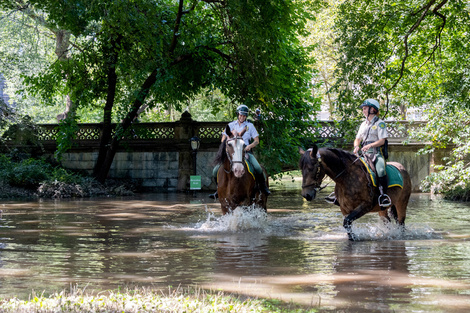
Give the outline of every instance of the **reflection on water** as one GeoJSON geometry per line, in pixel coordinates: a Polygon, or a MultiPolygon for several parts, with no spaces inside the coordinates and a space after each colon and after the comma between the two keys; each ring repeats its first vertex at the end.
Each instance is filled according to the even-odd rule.
{"type": "Polygon", "coordinates": [[[3,215],[0,221],[0,295],[26,297],[33,290],[47,294],[69,288],[70,284],[96,291],[112,288],[140,286],[163,288],[168,286],[195,285],[205,288],[215,288],[252,296],[271,297],[294,301],[324,311],[366,311],[371,312],[424,311],[463,312],[470,309],[470,239],[468,205],[437,200],[425,194],[413,194],[409,205],[406,233],[400,233],[396,227],[383,225],[375,214],[369,214],[355,222],[353,230],[361,240],[350,243],[342,226],[342,217],[337,207],[328,204],[320,198],[312,202],[305,202],[300,195],[300,181],[272,187],[273,193],[268,202],[268,214],[254,208],[238,210],[231,215],[221,216],[219,205],[204,194],[148,194],[133,198],[18,202],[3,203],[3,215]]]}

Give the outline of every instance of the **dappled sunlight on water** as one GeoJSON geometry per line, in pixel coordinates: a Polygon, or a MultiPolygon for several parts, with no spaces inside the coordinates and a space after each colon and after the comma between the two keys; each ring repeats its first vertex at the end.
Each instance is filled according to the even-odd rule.
{"type": "Polygon", "coordinates": [[[194,285],[260,297],[272,297],[301,303],[318,311],[391,312],[464,311],[470,308],[470,212],[468,204],[443,201],[424,194],[413,194],[408,210],[405,232],[394,224],[383,224],[377,214],[369,214],[353,223],[353,231],[359,240],[351,243],[342,225],[343,218],[338,208],[323,201],[322,195],[312,202],[303,201],[296,181],[291,187],[273,186],[273,192],[268,201],[268,213],[255,207],[242,207],[222,216],[219,202],[209,200],[206,194],[148,194],[129,198],[23,202],[7,201],[2,206],[3,214],[0,224],[0,294],[5,297],[14,296],[27,297],[32,290],[47,294],[69,288],[71,284],[90,290],[139,286],[165,289],[169,286],[194,285]]]}

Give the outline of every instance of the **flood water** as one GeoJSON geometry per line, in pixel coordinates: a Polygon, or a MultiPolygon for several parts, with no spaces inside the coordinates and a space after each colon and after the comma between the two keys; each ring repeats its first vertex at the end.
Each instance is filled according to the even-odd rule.
{"type": "Polygon", "coordinates": [[[376,214],[369,214],[354,223],[352,228],[361,241],[349,242],[342,226],[342,217],[337,207],[322,200],[332,190],[324,190],[314,202],[305,202],[300,195],[300,180],[271,186],[273,192],[268,201],[268,215],[256,210],[236,211],[233,215],[221,216],[220,205],[207,197],[208,193],[185,194],[177,193],[139,195],[134,197],[72,200],[41,200],[30,202],[3,201],[0,225],[0,298],[16,297],[27,299],[31,292],[49,294],[74,287],[94,291],[141,286],[159,288],[194,286],[252,296],[275,298],[300,303],[324,312],[469,312],[470,305],[470,204],[444,201],[425,194],[413,194],[408,209],[406,233],[402,234],[396,228],[383,226],[376,214]]]}

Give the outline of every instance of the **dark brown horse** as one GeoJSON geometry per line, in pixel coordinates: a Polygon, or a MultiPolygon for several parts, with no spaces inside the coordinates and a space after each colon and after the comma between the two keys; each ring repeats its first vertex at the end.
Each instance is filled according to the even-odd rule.
{"type": "Polygon", "coordinates": [[[378,198],[380,194],[378,188],[373,185],[369,172],[364,164],[357,156],[342,150],[330,148],[323,148],[319,149],[315,146],[307,151],[300,149],[301,157],[299,165],[303,175],[302,186],[302,196],[309,201],[315,199],[317,193],[320,188],[321,183],[326,174],[335,182],[335,193],[342,213],[345,218],[343,224],[348,234],[349,240],[354,240],[355,238],[351,230],[351,224],[355,220],[370,212],[378,212],[381,217],[384,221],[391,222],[390,214],[396,222],[404,228],[407,206],[411,192],[411,180],[409,174],[401,164],[394,162],[387,162],[388,165],[392,165],[398,169],[403,179],[403,186],[390,187],[387,192],[393,204],[387,209],[382,209],[378,204],[378,198]]]}
{"type": "Polygon", "coordinates": [[[223,214],[230,212],[239,206],[248,206],[253,204],[266,210],[267,196],[259,191],[254,176],[247,167],[246,160],[245,149],[246,145],[242,137],[244,131],[239,134],[231,132],[228,124],[226,128],[227,139],[222,142],[214,163],[221,164],[217,174],[218,194],[219,200],[223,214]]]}

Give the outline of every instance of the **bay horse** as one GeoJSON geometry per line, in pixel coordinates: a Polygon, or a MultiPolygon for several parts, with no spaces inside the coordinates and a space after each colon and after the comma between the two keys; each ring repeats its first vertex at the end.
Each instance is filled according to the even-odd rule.
{"type": "MultiPolygon", "coordinates": [[[[252,169],[249,169],[246,162],[246,154],[245,150],[246,144],[242,137],[247,128],[240,133],[232,132],[227,124],[225,132],[228,138],[223,141],[219,147],[219,150],[214,162],[221,165],[217,173],[217,188],[219,201],[221,205],[222,213],[225,214],[230,212],[239,206],[249,206],[254,204],[266,211],[267,196],[260,191],[255,181],[254,175],[251,173],[252,169]]],[[[268,186],[267,180],[265,185],[268,186]]]]}
{"type": "Polygon", "coordinates": [[[400,163],[392,162],[386,163],[397,168],[403,179],[403,186],[389,186],[387,193],[390,197],[392,204],[389,208],[382,209],[378,204],[378,198],[380,194],[378,187],[375,187],[369,173],[368,169],[358,156],[342,150],[333,148],[319,148],[315,146],[306,151],[299,149],[301,156],[299,164],[302,174],[302,196],[309,201],[313,200],[321,187],[321,183],[326,174],[335,182],[335,194],[344,218],[343,225],[347,232],[349,240],[354,241],[355,237],[351,229],[352,222],[370,212],[377,212],[383,221],[391,223],[390,214],[398,224],[404,230],[406,211],[411,192],[411,182],[410,175],[400,163]]]}

